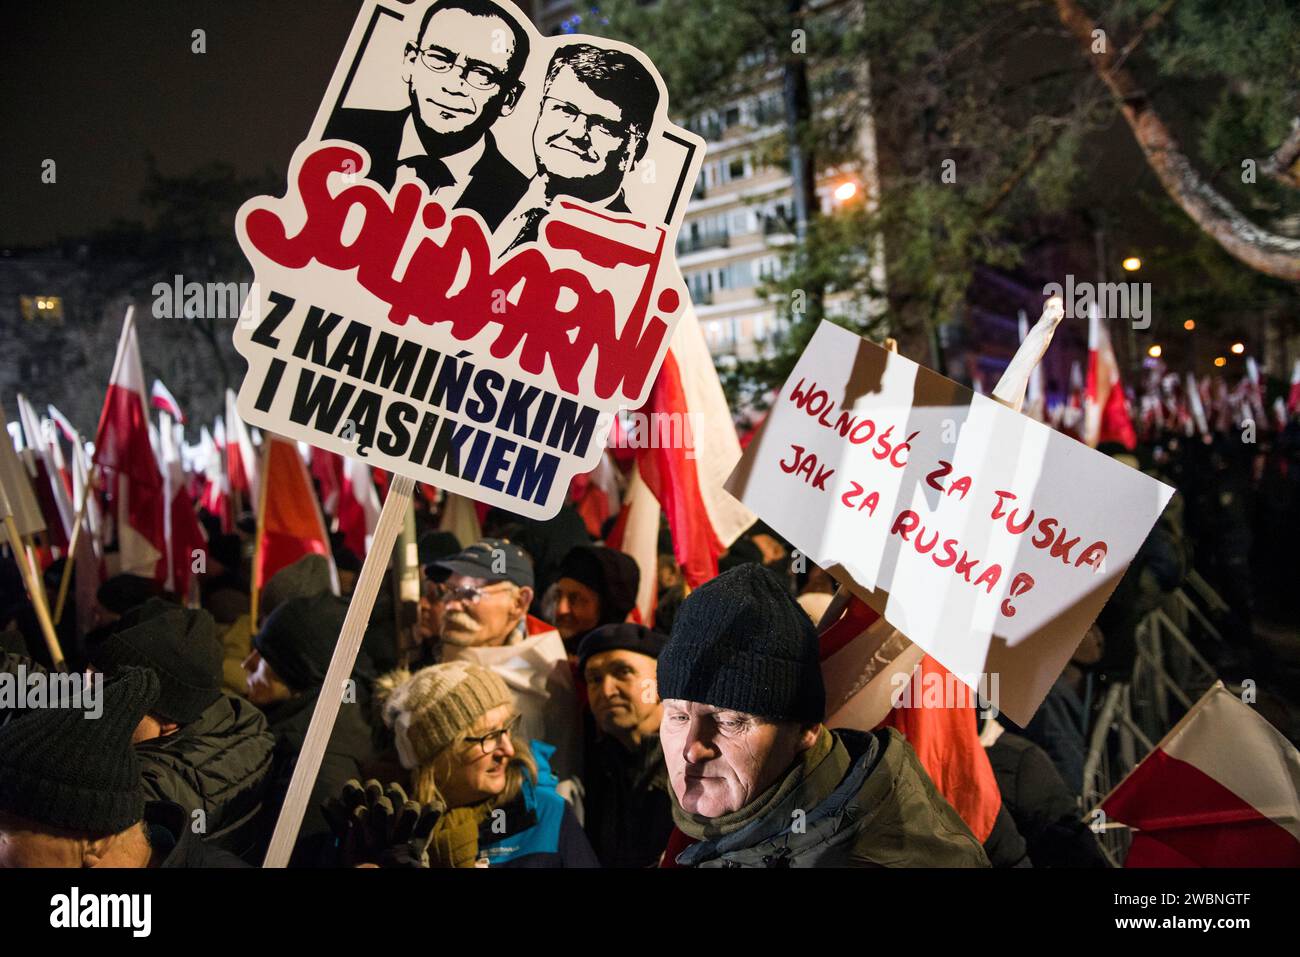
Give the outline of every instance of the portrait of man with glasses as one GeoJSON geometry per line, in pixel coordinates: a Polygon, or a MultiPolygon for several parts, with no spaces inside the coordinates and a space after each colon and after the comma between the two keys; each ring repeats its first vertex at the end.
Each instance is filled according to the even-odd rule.
{"type": "Polygon", "coordinates": [[[529,36],[525,27],[491,0],[438,0],[426,10],[415,37],[405,44],[398,67],[410,104],[402,110],[340,108],[330,117],[323,138],[346,140],[366,149],[372,159],[367,177],[387,189],[411,181],[423,181],[433,198],[448,209],[468,209],[479,213],[490,230],[496,229],[526,187],[527,179],[500,151],[490,129],[515,109],[524,90],[521,78],[529,53],[529,36]]]}
{"type": "Polygon", "coordinates": [[[538,117],[532,135],[537,171],[499,232],[499,253],[538,239],[541,224],[559,196],[568,196],[616,212],[629,212],[622,187],[627,176],[633,172],[646,153],[650,128],[659,102],[659,89],[648,69],[634,56],[621,50],[597,47],[584,42],[561,46],[553,55],[546,71],[538,117]]]}

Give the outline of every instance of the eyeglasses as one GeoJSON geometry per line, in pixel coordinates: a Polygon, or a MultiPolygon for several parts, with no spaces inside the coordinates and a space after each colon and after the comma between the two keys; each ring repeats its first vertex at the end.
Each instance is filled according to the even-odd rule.
{"type": "MultiPolygon", "coordinates": [[[[459,601],[469,605],[476,605],[484,594],[495,594],[496,586],[476,587],[472,586],[456,587],[443,585],[436,591],[436,600],[445,603],[459,601]]],[[[512,590],[515,586],[509,583],[499,583],[512,590]]]]}
{"type": "MultiPolygon", "coordinates": [[[[489,65],[465,58],[461,67],[461,76],[472,87],[479,90],[489,90],[504,85],[504,75],[489,65]]],[[[458,56],[451,51],[434,46],[421,50],[409,42],[406,46],[407,55],[416,54],[424,66],[434,73],[445,73],[457,66],[458,56]]]]}
{"type": "Polygon", "coordinates": [[[491,754],[501,746],[504,737],[512,737],[517,731],[523,716],[516,714],[504,727],[490,732],[486,735],[466,738],[466,742],[478,744],[484,754],[491,754]]]}
{"type": "Polygon", "coordinates": [[[597,115],[583,112],[572,103],[544,94],[543,101],[547,110],[552,116],[560,117],[570,125],[580,118],[584,120],[588,129],[605,137],[621,141],[629,136],[631,129],[627,124],[597,115]]]}

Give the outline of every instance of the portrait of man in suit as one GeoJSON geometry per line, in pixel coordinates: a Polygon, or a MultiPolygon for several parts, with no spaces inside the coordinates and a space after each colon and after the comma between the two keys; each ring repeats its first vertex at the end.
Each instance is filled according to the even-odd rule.
{"type": "Polygon", "coordinates": [[[539,113],[532,140],[537,170],[498,234],[506,250],[538,239],[540,226],[559,196],[568,196],[617,212],[628,212],[622,184],[646,154],[648,134],[659,102],[658,85],[639,59],[623,51],[578,43],[559,47],[546,70],[539,113]]]}
{"type": "Polygon", "coordinates": [[[515,110],[524,89],[520,79],[529,53],[529,36],[523,26],[491,0],[439,0],[426,10],[415,37],[405,45],[400,63],[401,77],[409,96],[409,106],[401,110],[338,109],[328,122],[323,137],[346,140],[366,149],[372,161],[367,177],[387,189],[404,182],[422,180],[435,200],[448,209],[474,209],[494,231],[527,186],[527,177],[502,155],[491,132],[492,125],[515,110]]]}

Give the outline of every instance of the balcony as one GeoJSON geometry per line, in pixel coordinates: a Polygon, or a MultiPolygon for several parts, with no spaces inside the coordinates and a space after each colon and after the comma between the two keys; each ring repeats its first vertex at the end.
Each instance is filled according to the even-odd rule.
{"type": "Polygon", "coordinates": [[[730,245],[730,235],[725,230],[691,235],[689,234],[680,238],[678,246],[678,254],[683,255],[713,248],[724,248],[730,245]]]}

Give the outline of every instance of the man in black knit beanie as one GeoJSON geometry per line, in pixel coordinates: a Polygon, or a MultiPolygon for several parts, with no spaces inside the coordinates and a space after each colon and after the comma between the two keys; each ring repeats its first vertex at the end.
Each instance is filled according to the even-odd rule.
{"type": "Polygon", "coordinates": [[[937,791],[909,744],[894,728],[876,732],[830,731],[822,723],[826,703],[815,627],[771,570],[755,564],[743,564],[702,585],[681,604],[669,642],[658,657],[658,687],[664,706],[660,736],[673,797],[673,818],[678,831],[669,842],[670,865],[700,867],[989,866],[982,848],[950,804],[937,791]]]}

